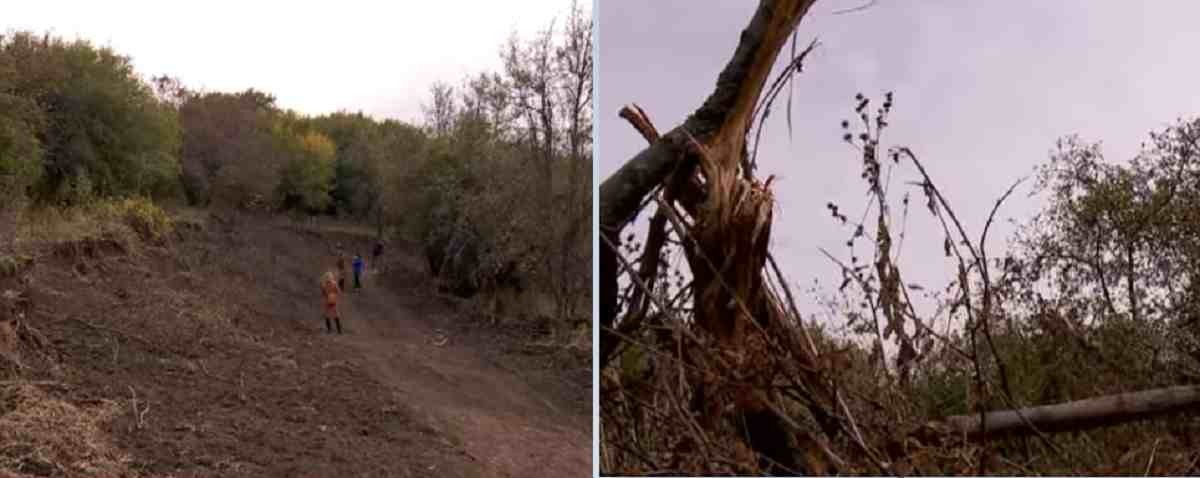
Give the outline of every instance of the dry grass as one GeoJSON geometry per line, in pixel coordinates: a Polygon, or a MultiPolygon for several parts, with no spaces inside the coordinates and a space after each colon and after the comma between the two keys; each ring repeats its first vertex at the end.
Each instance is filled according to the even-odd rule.
{"type": "Polygon", "coordinates": [[[27,219],[20,224],[18,230],[18,243],[22,246],[51,243],[61,240],[79,239],[97,232],[103,232],[103,227],[80,210],[74,209],[47,208],[36,214],[29,214],[27,219]]]}
{"type": "Polygon", "coordinates": [[[15,241],[17,250],[29,250],[36,247],[100,241],[114,244],[134,252],[142,242],[160,243],[166,240],[175,228],[175,221],[162,210],[147,200],[137,199],[126,199],[100,202],[88,206],[70,207],[44,207],[30,212],[18,226],[15,241]]]}
{"type": "Polygon", "coordinates": [[[111,444],[102,428],[104,424],[124,410],[118,403],[108,400],[101,400],[89,405],[77,405],[50,396],[38,385],[24,381],[0,382],[0,469],[40,476],[137,476],[130,468],[130,459],[111,444]]]}

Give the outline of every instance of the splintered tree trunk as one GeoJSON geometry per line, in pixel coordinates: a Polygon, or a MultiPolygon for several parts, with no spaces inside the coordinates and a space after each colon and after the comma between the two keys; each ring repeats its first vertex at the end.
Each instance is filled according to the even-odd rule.
{"type": "Polygon", "coordinates": [[[694,140],[705,146],[709,153],[730,168],[736,168],[745,147],[746,133],[761,92],[780,50],[815,0],[762,0],[742,36],[733,56],[719,76],[715,90],[697,111],[682,124],[639,153],[601,183],[599,194],[599,221],[602,236],[600,251],[600,301],[601,343],[619,340],[609,332],[616,316],[617,276],[616,253],[608,244],[619,245],[621,229],[635,216],[644,198],[675,169],[693,166],[685,163],[695,161],[695,154],[688,154],[690,141],[694,140]]]}
{"type": "MultiPolygon", "coordinates": [[[[715,152],[732,151],[740,154],[752,114],[766,80],[783,45],[815,0],[762,0],[748,27],[743,31],[734,55],[719,76],[715,90],[698,110],[688,117],[685,123],[667,133],[662,139],[639,153],[600,185],[600,212],[602,225],[619,229],[632,219],[642,200],[683,159],[689,135],[715,152]]],[[[736,161],[737,155],[731,155],[728,160],[736,161]]]]}
{"type": "MultiPolygon", "coordinates": [[[[696,168],[705,179],[701,193],[680,201],[696,222],[689,231],[694,237],[684,240],[685,250],[694,281],[696,326],[717,339],[716,348],[759,355],[766,353],[761,337],[755,345],[747,346],[749,327],[758,324],[767,329],[780,317],[778,305],[764,288],[763,267],[766,261],[773,200],[766,187],[739,174],[746,151],[746,139],[759,99],[778,54],[815,0],[762,0],[742,35],[733,56],[719,76],[715,90],[693,115],[623,165],[600,185],[601,270],[600,285],[602,363],[615,347],[618,336],[610,331],[616,319],[617,259],[620,231],[636,214],[646,196],[675,170],[689,177],[696,168]]],[[[727,405],[734,405],[734,414],[742,417],[746,441],[763,459],[764,469],[778,465],[789,471],[797,468],[787,441],[790,434],[785,422],[746,391],[733,398],[714,395],[700,382],[696,389],[697,406],[705,417],[703,426],[712,427],[727,405]]]]}
{"type": "Polygon", "coordinates": [[[974,440],[999,436],[1016,436],[1032,434],[1031,424],[1041,432],[1067,432],[1114,425],[1186,410],[1200,410],[1200,386],[1177,386],[1172,387],[1104,396],[1057,404],[1024,408],[1019,410],[1005,410],[986,413],[986,428],[980,428],[980,414],[951,416],[930,425],[935,428],[947,428],[956,434],[964,435],[974,440]]]}

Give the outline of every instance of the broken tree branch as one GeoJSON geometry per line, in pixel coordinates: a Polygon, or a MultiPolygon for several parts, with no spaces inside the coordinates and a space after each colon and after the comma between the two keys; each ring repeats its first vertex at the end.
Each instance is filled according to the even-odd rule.
{"type": "MultiPolygon", "coordinates": [[[[651,220],[646,243],[643,251],[639,275],[646,284],[646,288],[634,288],[634,294],[627,307],[628,312],[619,327],[620,334],[631,337],[636,334],[649,307],[648,295],[653,293],[654,279],[658,275],[659,258],[666,239],[666,214],[660,209],[651,220]]],[[[630,122],[642,135],[651,145],[659,139],[659,133],[644,111],[636,103],[623,107],[618,115],[630,122]]],[[[605,367],[618,348],[620,336],[605,335],[609,340],[602,340],[600,346],[601,369],[605,367]]],[[[665,188],[665,196],[668,201],[674,196],[673,192],[676,188],[672,185],[665,188]]]]}
{"type": "Polygon", "coordinates": [[[627,120],[643,137],[651,145],[659,139],[660,135],[642,108],[635,103],[623,107],[619,112],[620,117],[627,120]]]}
{"type": "MultiPolygon", "coordinates": [[[[746,128],[765,82],[780,50],[815,0],[763,0],[747,28],[743,30],[739,44],[733,56],[719,76],[715,90],[697,111],[682,124],[639,153],[603,182],[600,187],[600,224],[618,231],[633,217],[640,202],[650,190],[663,181],[671,169],[684,158],[688,134],[709,147],[717,137],[735,143],[728,146],[744,145],[746,128]]],[[[740,151],[741,147],[732,147],[730,151],[740,151]]]]}

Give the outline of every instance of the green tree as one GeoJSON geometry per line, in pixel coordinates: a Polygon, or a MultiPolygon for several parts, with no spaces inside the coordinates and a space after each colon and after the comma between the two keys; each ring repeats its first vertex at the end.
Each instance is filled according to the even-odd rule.
{"type": "Polygon", "coordinates": [[[360,113],[339,112],[311,119],[312,125],[332,139],[336,145],[335,178],[332,195],[335,212],[339,214],[347,214],[361,218],[369,213],[383,181],[374,172],[382,154],[378,122],[360,113]]]}
{"type": "Polygon", "coordinates": [[[42,169],[42,149],[38,136],[44,126],[42,113],[34,102],[13,93],[11,78],[15,77],[15,69],[8,57],[0,55],[0,255],[8,253],[14,243],[17,221],[27,199],[27,188],[39,179],[42,169]]]}
{"type": "Polygon", "coordinates": [[[1020,272],[1012,296],[1028,317],[1054,317],[1054,323],[1070,325],[1086,339],[1096,342],[1112,360],[1126,365],[1126,371],[1142,380],[1153,377],[1170,382],[1200,370],[1200,275],[1200,145],[1200,120],[1182,121],[1160,132],[1153,132],[1140,154],[1127,163],[1106,162],[1098,145],[1086,143],[1075,137],[1064,138],[1050,162],[1040,170],[1038,187],[1050,197],[1047,206],[1020,232],[1018,255],[1010,267],[1020,272]]]}
{"type": "Polygon", "coordinates": [[[215,199],[239,205],[253,198],[268,198],[277,185],[279,163],[272,153],[276,146],[272,131],[272,118],[278,114],[274,96],[251,89],[238,93],[187,93],[178,109],[184,131],[182,148],[183,182],[189,203],[208,206],[215,199]]]}
{"type": "Polygon", "coordinates": [[[173,193],[177,176],[180,127],[173,109],[159,101],[150,87],[137,76],[128,57],[119,55],[107,48],[97,48],[82,40],[67,42],[47,35],[39,39],[26,31],[0,39],[0,55],[12,73],[8,94],[26,98],[40,106],[46,120],[38,135],[44,152],[43,171],[36,189],[41,199],[77,201],[92,195],[115,196],[135,194],[160,195],[173,193]]]}
{"type": "MultiPolygon", "coordinates": [[[[0,175],[7,180],[20,185],[20,194],[25,194],[24,187],[34,182],[41,176],[43,148],[38,138],[44,125],[43,114],[31,100],[3,91],[7,89],[0,83],[0,175]]],[[[0,71],[0,82],[6,74],[0,71]]]]}
{"type": "Polygon", "coordinates": [[[288,131],[280,131],[281,141],[285,142],[284,148],[290,153],[291,157],[283,167],[279,184],[280,199],[285,208],[299,208],[312,212],[320,211],[328,207],[331,201],[330,192],[333,186],[336,146],[333,141],[323,134],[315,131],[296,133],[288,131]]]}

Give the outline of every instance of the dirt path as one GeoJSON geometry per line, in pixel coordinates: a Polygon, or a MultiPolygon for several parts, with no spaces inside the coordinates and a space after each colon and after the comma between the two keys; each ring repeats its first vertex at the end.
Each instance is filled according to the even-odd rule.
{"type": "Polygon", "coordinates": [[[437,321],[444,318],[426,316],[384,288],[369,288],[347,294],[343,311],[347,334],[331,338],[357,348],[366,359],[368,372],[396,394],[435,429],[457,439],[468,457],[482,466],[482,477],[589,476],[591,472],[591,438],[583,418],[562,410],[532,388],[519,377],[452,336],[441,345],[437,321]]]}

